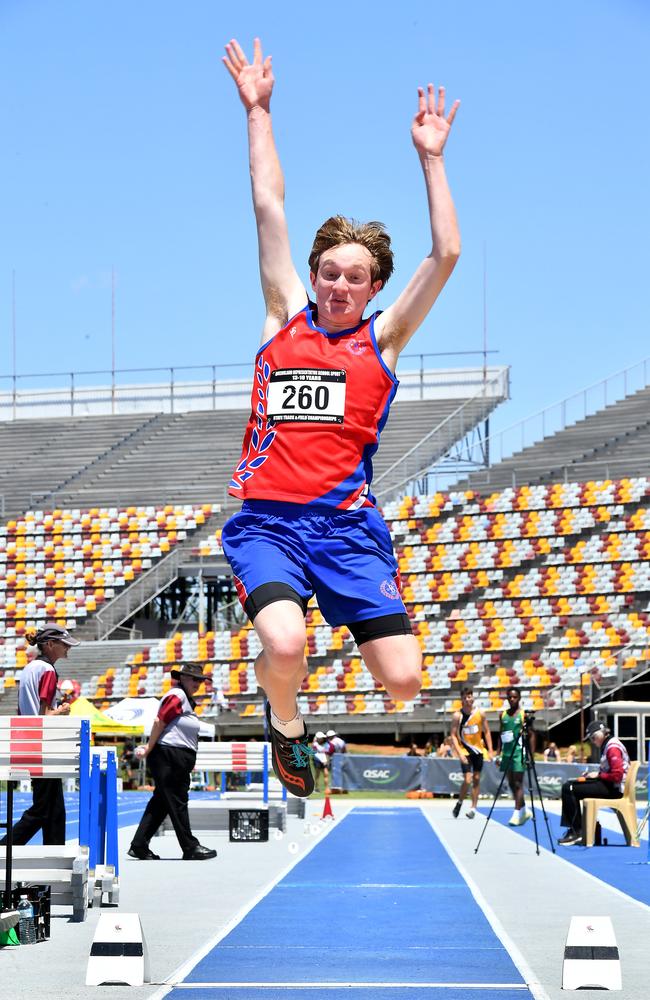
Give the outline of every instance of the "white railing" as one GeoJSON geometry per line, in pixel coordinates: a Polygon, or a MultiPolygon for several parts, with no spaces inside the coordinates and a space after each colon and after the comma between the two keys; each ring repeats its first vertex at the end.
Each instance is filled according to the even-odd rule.
{"type": "MultiPolygon", "coordinates": [[[[53,416],[79,416],[155,412],[171,413],[198,410],[245,409],[249,408],[253,363],[221,364],[130,369],[0,375],[0,421],[53,416]]],[[[487,360],[484,352],[461,351],[405,355],[401,357],[398,373],[401,382],[400,399],[422,399],[467,394],[457,391],[459,387],[476,386],[485,376],[487,360]],[[483,366],[440,369],[424,368],[433,359],[459,359],[468,355],[480,355],[484,360],[483,366]]]]}
{"type": "Polygon", "coordinates": [[[552,435],[606,407],[647,386],[650,358],[646,358],[599,381],[491,435],[487,440],[491,464],[496,464],[518,452],[552,435]]]}
{"type": "Polygon", "coordinates": [[[443,458],[455,444],[459,442],[476,427],[477,423],[486,419],[497,402],[509,398],[509,369],[503,368],[488,381],[483,382],[479,391],[460,405],[387,469],[373,480],[373,492],[379,501],[385,502],[396,493],[405,489],[410,484],[434,470],[436,462],[443,458]],[[477,413],[477,404],[483,403],[482,412],[477,413]]]}

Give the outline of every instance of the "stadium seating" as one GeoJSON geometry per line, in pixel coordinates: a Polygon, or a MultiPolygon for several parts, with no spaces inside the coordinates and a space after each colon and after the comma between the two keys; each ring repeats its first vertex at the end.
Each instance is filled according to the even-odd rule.
{"type": "Polygon", "coordinates": [[[116,508],[81,510],[28,511],[23,517],[9,520],[0,530],[0,691],[15,686],[15,670],[22,668],[28,660],[28,648],[24,635],[27,628],[53,621],[72,630],[190,534],[212,514],[211,504],[198,505],[116,508]]]}
{"type": "MultiPolygon", "coordinates": [[[[650,656],[650,615],[645,611],[650,585],[650,480],[642,477],[611,482],[562,483],[506,489],[482,497],[472,491],[404,498],[386,505],[384,512],[392,533],[402,578],[402,593],[424,654],[423,691],[413,703],[394,702],[368,673],[345,628],[330,628],[313,602],[307,614],[307,650],[312,668],[300,691],[301,705],[311,714],[383,714],[411,712],[434,696],[441,711],[458,706],[458,688],[469,681],[477,689],[479,702],[490,713],[501,709],[508,684],[522,686],[524,705],[532,709],[580,701],[582,687],[592,677],[605,682],[616,673],[619,654],[623,650],[623,668],[632,670],[650,656]]],[[[261,708],[253,664],[261,648],[255,631],[247,624],[200,636],[187,631],[155,644],[84,682],[82,692],[104,706],[125,695],[159,695],[169,688],[171,667],[182,662],[201,662],[207,674],[200,701],[204,712],[214,711],[217,693],[244,718],[257,716],[261,708]]],[[[88,613],[87,600],[116,587],[118,573],[102,579],[82,575],[76,587],[84,603],[74,604],[78,614],[88,613]]],[[[100,538],[84,538],[91,559],[106,555],[93,546],[113,545],[108,557],[125,560],[124,552],[100,534],[108,528],[91,520],[85,527],[100,538]]],[[[196,558],[222,555],[219,527],[192,550],[196,558]]],[[[11,611],[15,628],[26,608],[14,596],[11,611]]],[[[127,521],[123,511],[121,529],[145,532],[147,526],[127,521]]],[[[165,539],[153,540],[153,550],[136,558],[153,558],[165,539]]],[[[11,558],[15,573],[17,525],[13,526],[11,558]]],[[[35,532],[27,536],[21,526],[21,534],[31,538],[30,559],[36,559],[35,532]]],[[[61,550],[58,558],[71,558],[72,551],[61,550]]],[[[134,552],[127,553],[133,568],[134,552]]]]}

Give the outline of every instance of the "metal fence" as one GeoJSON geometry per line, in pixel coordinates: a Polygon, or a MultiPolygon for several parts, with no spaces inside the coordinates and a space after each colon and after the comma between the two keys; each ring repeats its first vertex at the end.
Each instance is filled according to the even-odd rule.
{"type": "MultiPolygon", "coordinates": [[[[253,362],[242,363],[97,370],[65,372],[0,375],[0,420],[14,420],[28,417],[63,416],[71,417],[142,412],[170,413],[203,410],[247,408],[250,404],[253,362]]],[[[401,356],[398,373],[401,383],[401,398],[427,398],[428,392],[459,395],[457,387],[477,385],[488,370],[486,352],[460,351],[411,354],[401,356]],[[464,359],[470,356],[483,357],[483,364],[468,368],[464,359]],[[443,362],[447,365],[457,358],[457,367],[442,370],[430,366],[443,362]]]]}

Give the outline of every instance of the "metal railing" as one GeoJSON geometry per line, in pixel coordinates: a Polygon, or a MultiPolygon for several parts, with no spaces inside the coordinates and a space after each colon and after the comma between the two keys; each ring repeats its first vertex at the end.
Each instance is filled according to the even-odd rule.
{"type": "MultiPolygon", "coordinates": [[[[53,416],[75,416],[145,412],[175,413],[191,410],[206,410],[248,408],[254,367],[252,362],[240,363],[88,370],[73,372],[35,373],[0,375],[0,420],[14,420],[24,417],[53,416]]],[[[430,359],[483,357],[485,367],[487,354],[499,353],[495,351],[458,351],[409,354],[400,358],[398,377],[404,378],[404,385],[414,391],[414,398],[424,398],[426,379],[425,363],[430,359]],[[414,371],[408,371],[408,363],[416,360],[414,371]]],[[[481,369],[477,367],[471,370],[474,374],[481,369]]]]}
{"type": "Polygon", "coordinates": [[[173,582],[178,574],[178,567],[184,552],[180,549],[176,549],[160,560],[131,584],[95,615],[96,639],[101,640],[105,638],[147,604],[173,582]]]}
{"type": "Polygon", "coordinates": [[[447,454],[450,448],[460,441],[482,420],[486,419],[496,403],[509,397],[509,369],[505,368],[490,380],[484,383],[479,392],[465,401],[387,469],[377,476],[373,483],[373,492],[378,499],[385,502],[394,494],[435,468],[435,463],[447,454]],[[478,403],[483,403],[482,413],[477,413],[478,403]]]}
{"type": "Polygon", "coordinates": [[[491,435],[487,440],[492,465],[498,463],[579,421],[641,389],[648,385],[648,369],[650,358],[646,358],[580,390],[573,394],[491,435]]]}

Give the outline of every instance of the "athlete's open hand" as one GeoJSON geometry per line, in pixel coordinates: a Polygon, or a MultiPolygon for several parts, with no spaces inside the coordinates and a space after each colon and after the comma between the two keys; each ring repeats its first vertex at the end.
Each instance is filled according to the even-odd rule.
{"type": "Polygon", "coordinates": [[[247,111],[259,106],[268,112],[270,105],[270,100],[274,82],[270,55],[263,59],[260,38],[255,38],[254,43],[254,51],[253,62],[249,63],[246,56],[238,42],[234,39],[225,46],[227,56],[223,57],[223,62],[236,84],[240,98],[247,111]]]}
{"type": "Polygon", "coordinates": [[[411,130],[413,142],[419,154],[426,154],[436,156],[442,155],[443,149],[460,103],[459,99],[455,101],[448,115],[445,118],[445,89],[442,85],[438,87],[437,102],[433,84],[428,84],[426,96],[423,88],[418,88],[418,111],[414,118],[411,130]]]}

